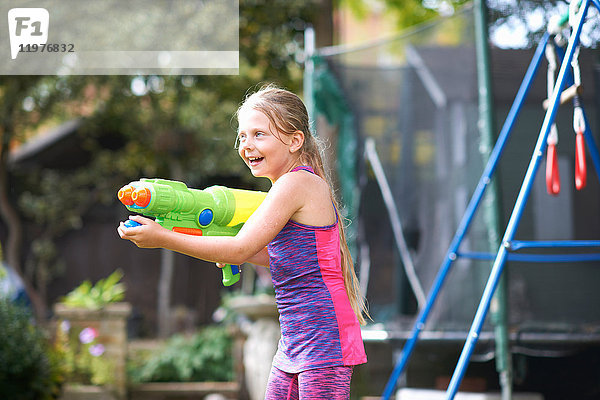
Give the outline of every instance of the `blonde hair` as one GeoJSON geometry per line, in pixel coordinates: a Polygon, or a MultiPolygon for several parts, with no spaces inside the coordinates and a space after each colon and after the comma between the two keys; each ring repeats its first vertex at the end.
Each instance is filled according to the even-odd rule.
{"type": "Polygon", "coordinates": [[[320,141],[311,132],[307,109],[301,99],[293,93],[287,90],[279,88],[273,85],[266,85],[248,96],[236,112],[237,117],[243,109],[254,109],[264,113],[279,133],[290,135],[301,130],[304,134],[304,142],[302,147],[299,161],[304,165],[312,167],[316,174],[328,183],[338,219],[339,234],[341,254],[341,267],[346,291],[351,305],[361,325],[366,325],[365,316],[369,317],[365,300],[361,293],[352,258],[345,235],[344,218],[339,212],[340,206],[334,193],[333,186],[325,170],[322,159],[322,147],[320,141]]]}

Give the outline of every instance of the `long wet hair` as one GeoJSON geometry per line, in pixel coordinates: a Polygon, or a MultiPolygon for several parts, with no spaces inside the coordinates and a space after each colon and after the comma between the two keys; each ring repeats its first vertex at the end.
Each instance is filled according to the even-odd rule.
{"type": "Polygon", "coordinates": [[[312,167],[316,174],[328,183],[332,200],[335,206],[335,211],[337,215],[341,254],[341,266],[345,287],[351,306],[361,325],[366,325],[365,316],[369,316],[365,300],[361,293],[352,258],[347,242],[345,233],[344,218],[339,212],[340,206],[336,198],[331,180],[325,170],[323,162],[321,142],[311,132],[307,109],[301,99],[293,93],[287,90],[279,88],[273,85],[267,85],[248,95],[236,114],[239,118],[240,112],[245,109],[255,109],[266,115],[272,125],[282,134],[291,135],[300,130],[304,133],[304,142],[301,149],[300,158],[301,165],[306,165],[312,167]]]}

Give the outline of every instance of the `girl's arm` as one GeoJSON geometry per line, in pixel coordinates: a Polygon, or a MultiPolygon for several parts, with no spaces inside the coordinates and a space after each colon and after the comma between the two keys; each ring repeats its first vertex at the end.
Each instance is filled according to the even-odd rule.
{"type": "MultiPolygon", "coordinates": [[[[266,246],[264,249],[254,256],[245,261],[254,265],[261,266],[268,268],[270,267],[269,258],[267,250],[266,246]]],[[[222,268],[226,265],[225,263],[217,262],[216,264],[218,268],[222,268]]]]}
{"type": "Polygon", "coordinates": [[[261,265],[268,264],[265,248],[268,244],[303,205],[307,191],[303,174],[286,174],[276,181],[262,203],[244,225],[235,237],[207,236],[195,236],[178,233],[165,229],[151,219],[139,216],[134,216],[130,218],[143,225],[137,227],[127,228],[121,224],[117,230],[121,238],[131,241],[139,247],[144,248],[152,248],[161,247],[194,257],[213,262],[221,262],[238,265],[251,260],[261,265]]]}
{"type": "Polygon", "coordinates": [[[268,268],[270,267],[269,256],[268,254],[267,247],[265,247],[255,255],[249,258],[246,262],[261,266],[268,268]]]}

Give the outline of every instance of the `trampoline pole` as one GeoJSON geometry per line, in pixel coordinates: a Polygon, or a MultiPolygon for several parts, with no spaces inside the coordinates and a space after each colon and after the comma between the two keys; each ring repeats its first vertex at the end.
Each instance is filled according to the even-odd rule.
{"type": "Polygon", "coordinates": [[[452,262],[456,259],[459,247],[474,217],[475,212],[480,204],[486,189],[496,168],[503,150],[509,138],[512,129],[539,67],[544,54],[544,50],[550,34],[546,33],[538,45],[513,103],[482,175],[470,201],[432,286],[424,308],[420,312],[414,325],[410,337],[405,344],[399,357],[396,365],[386,385],[381,400],[389,400],[395,388],[397,381],[404,370],[418,339],[419,334],[424,328],[427,319],[450,269],[452,262]]]}
{"type": "Polygon", "coordinates": [[[446,393],[446,400],[453,400],[463,377],[482,328],[491,300],[500,278],[508,255],[509,242],[513,239],[518,226],[537,171],[546,146],[546,142],[559,105],[560,95],[566,79],[566,75],[578,43],[582,28],[589,5],[589,0],[583,0],[582,7],[579,12],[577,26],[569,40],[565,58],[562,63],[552,95],[551,104],[546,113],[526,174],[515,204],[488,280],[464,346],[446,393]]]}
{"type": "Polygon", "coordinates": [[[304,53],[304,66],[303,81],[304,91],[303,95],[305,104],[308,112],[311,125],[310,128],[314,130],[314,121],[316,118],[315,114],[314,99],[313,100],[314,94],[314,69],[315,67],[313,59],[315,52],[315,32],[313,26],[306,26],[304,33],[304,40],[305,44],[304,53]]]}

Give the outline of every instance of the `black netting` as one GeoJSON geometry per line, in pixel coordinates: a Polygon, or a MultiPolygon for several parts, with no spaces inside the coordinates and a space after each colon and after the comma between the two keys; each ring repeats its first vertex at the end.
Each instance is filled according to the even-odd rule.
{"type": "MultiPolygon", "coordinates": [[[[483,170],[490,149],[485,147],[478,128],[478,96],[473,9],[468,7],[454,15],[419,28],[411,33],[352,49],[328,48],[320,52],[317,64],[321,81],[314,93],[317,114],[332,114],[331,104],[324,100],[334,87],[339,107],[335,107],[338,123],[339,146],[354,150],[341,160],[341,181],[354,227],[355,251],[368,299],[375,322],[385,324],[389,328],[410,329],[417,307],[416,288],[395,242],[390,216],[374,174],[363,154],[367,140],[372,140],[389,184],[415,270],[417,283],[428,293],[483,170]]],[[[600,292],[593,290],[599,270],[590,264],[527,264],[510,262],[505,269],[509,274],[510,321],[521,329],[553,330],[558,324],[569,329],[600,320],[600,309],[591,309],[583,298],[600,299],[600,292]]],[[[572,107],[568,104],[559,110],[557,121],[562,133],[559,153],[566,187],[558,200],[546,195],[543,177],[537,179],[518,231],[517,240],[600,238],[600,212],[596,204],[600,187],[589,160],[590,177],[585,191],[575,192],[572,186],[573,147],[572,142],[572,107]],[[561,206],[567,210],[556,213],[561,206]]],[[[541,66],[494,178],[499,188],[499,197],[485,197],[459,250],[496,254],[497,248],[489,244],[501,237],[511,212],[544,117],[541,101],[545,98],[546,63],[541,66]],[[501,218],[500,229],[490,225],[483,209],[490,205],[501,218]]],[[[465,330],[470,326],[490,271],[491,262],[459,258],[453,265],[452,270],[428,320],[428,329],[465,330]]],[[[499,131],[533,54],[532,50],[502,50],[493,48],[491,54],[495,117],[499,131]]],[[[594,133],[597,120],[597,54],[595,50],[581,49],[580,61],[585,89],[583,99],[594,133]]]]}

